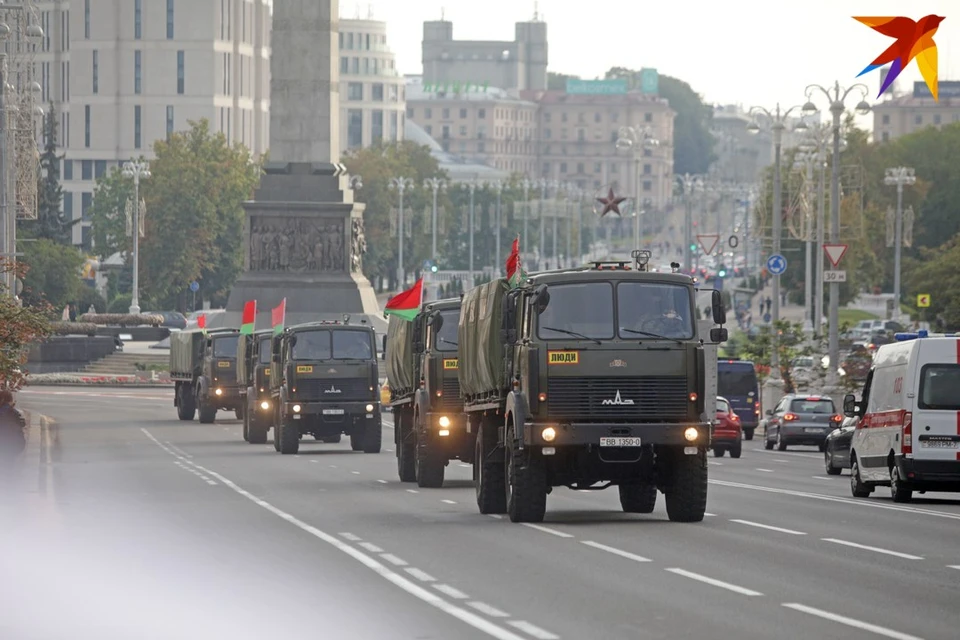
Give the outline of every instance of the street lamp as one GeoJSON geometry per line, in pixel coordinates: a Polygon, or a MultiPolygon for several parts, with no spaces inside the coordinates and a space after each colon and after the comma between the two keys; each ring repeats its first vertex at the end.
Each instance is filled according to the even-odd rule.
{"type": "Polygon", "coordinates": [[[446,183],[443,179],[436,177],[432,177],[424,180],[424,188],[432,191],[432,244],[431,259],[437,261],[437,238],[438,216],[438,193],[446,188],[446,183]]]}
{"type": "Polygon", "coordinates": [[[521,181],[520,185],[523,191],[523,230],[522,237],[524,243],[528,242],[528,232],[529,212],[529,192],[531,188],[537,186],[537,182],[526,177],[521,181]]]}
{"type": "Polygon", "coordinates": [[[397,274],[398,283],[398,287],[402,288],[405,283],[404,256],[404,242],[405,232],[404,209],[404,196],[406,189],[414,189],[414,183],[412,179],[401,176],[391,178],[388,184],[388,188],[397,190],[399,198],[398,227],[398,236],[399,246],[397,274]]]}
{"type": "MultiPolygon", "coordinates": [[[[845,100],[854,89],[860,92],[861,98],[855,109],[861,116],[869,113],[871,109],[865,98],[869,91],[866,85],[858,83],[845,89],[837,81],[831,89],[814,84],[808,86],[805,91],[807,101],[803,106],[804,113],[813,114],[818,112],[818,108],[811,100],[818,90],[829,100],[829,110],[832,116],[833,149],[832,154],[831,193],[830,197],[831,215],[830,242],[837,243],[840,239],[840,177],[841,119],[845,111],[845,100]]],[[[839,282],[830,282],[830,293],[828,326],[829,330],[828,349],[829,364],[828,371],[830,383],[835,384],[839,359],[839,282]]]]}
{"type": "Polygon", "coordinates": [[[125,177],[133,179],[135,192],[133,211],[133,244],[132,291],[131,304],[129,308],[129,313],[135,315],[140,313],[139,298],[139,248],[141,207],[140,202],[140,178],[149,178],[151,174],[148,163],[144,161],[132,160],[124,163],[122,172],[125,177]]]}
{"type": "Polygon", "coordinates": [[[641,173],[640,168],[642,160],[642,153],[644,149],[657,147],[661,144],[649,127],[621,126],[618,131],[618,138],[615,145],[618,150],[628,150],[633,151],[635,164],[634,183],[635,190],[634,211],[634,235],[636,244],[635,248],[640,248],[641,228],[640,215],[642,198],[641,193],[641,173]]]}
{"type": "Polygon", "coordinates": [[[473,289],[474,283],[474,240],[475,218],[475,192],[478,186],[482,186],[482,182],[474,181],[470,181],[465,184],[469,194],[469,261],[468,272],[469,276],[468,285],[465,290],[473,289]]]}
{"type": "Polygon", "coordinates": [[[893,320],[899,320],[900,316],[901,292],[901,259],[903,228],[903,186],[908,185],[915,185],[916,179],[914,168],[900,167],[886,169],[884,183],[889,186],[895,185],[897,189],[897,203],[895,225],[895,234],[894,301],[893,320]]]}
{"type": "Polygon", "coordinates": [[[504,187],[504,182],[498,179],[491,182],[489,186],[493,188],[496,194],[495,229],[495,249],[494,272],[498,275],[502,272],[501,259],[500,250],[501,252],[501,227],[502,221],[501,204],[502,194],[504,187]]]}
{"type": "Polygon", "coordinates": [[[702,188],[704,177],[699,175],[686,173],[675,177],[684,198],[685,210],[684,235],[684,245],[683,249],[684,267],[685,273],[690,273],[692,268],[692,254],[693,250],[691,247],[693,239],[692,228],[692,208],[691,197],[694,192],[702,188]]]}
{"type": "Polygon", "coordinates": [[[348,183],[349,187],[353,190],[357,190],[363,188],[362,176],[358,175],[353,175],[348,177],[348,183]]]}

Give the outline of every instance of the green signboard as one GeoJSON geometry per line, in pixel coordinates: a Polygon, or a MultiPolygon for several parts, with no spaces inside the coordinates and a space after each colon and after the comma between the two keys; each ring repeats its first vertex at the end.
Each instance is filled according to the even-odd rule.
{"type": "Polygon", "coordinates": [[[568,78],[566,82],[566,94],[591,95],[623,95],[627,93],[628,87],[627,79],[588,80],[584,80],[568,78]]]}
{"type": "Polygon", "coordinates": [[[658,94],[658,72],[656,69],[648,68],[642,68],[640,72],[640,88],[642,93],[656,95],[658,94]]]}

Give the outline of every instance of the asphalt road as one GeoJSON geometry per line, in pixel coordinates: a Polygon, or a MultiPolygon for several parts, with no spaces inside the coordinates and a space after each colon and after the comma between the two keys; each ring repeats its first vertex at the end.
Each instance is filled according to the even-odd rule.
{"type": "Polygon", "coordinates": [[[341,445],[306,443],[298,456],[279,456],[270,445],[254,446],[242,442],[239,423],[231,418],[210,426],[177,421],[168,390],[32,388],[21,394],[19,404],[50,417],[40,445],[27,452],[41,460],[0,506],[0,537],[0,636],[6,640],[61,638],[337,638],[484,639],[731,638],[830,638],[957,639],[960,630],[960,495],[928,493],[909,505],[894,505],[882,488],[867,501],[850,498],[847,476],[824,476],[821,455],[811,448],[768,453],[757,440],[746,443],[742,459],[712,458],[708,515],[700,524],[669,524],[661,501],[652,515],[623,515],[615,491],[587,492],[554,489],[544,525],[520,525],[477,513],[469,467],[451,462],[444,488],[427,490],[398,482],[388,413],[381,455],[354,454],[345,438],[341,445]]]}

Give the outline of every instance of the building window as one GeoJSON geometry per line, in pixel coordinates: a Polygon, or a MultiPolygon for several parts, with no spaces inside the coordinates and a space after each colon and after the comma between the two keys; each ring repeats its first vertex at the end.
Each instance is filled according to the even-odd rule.
{"type": "Polygon", "coordinates": [[[424,109],[424,118],[427,119],[431,119],[432,117],[432,108],[428,107],[424,109]]]}
{"type": "Polygon", "coordinates": [[[406,111],[407,117],[410,118],[414,118],[414,108],[412,107],[408,107],[406,111]]]}
{"type": "Polygon", "coordinates": [[[141,106],[137,105],[134,108],[134,149],[141,149],[141,106]]]}
{"type": "Polygon", "coordinates": [[[467,134],[467,126],[463,125],[459,127],[459,135],[462,136],[466,136],[467,134]]]}
{"type": "Polygon", "coordinates": [[[85,105],[84,108],[85,130],[85,135],[84,140],[85,148],[90,148],[91,136],[91,105],[85,105]]]}
{"type": "Polygon", "coordinates": [[[560,173],[562,174],[566,174],[567,172],[567,163],[561,161],[560,166],[560,173]]]}
{"type": "Polygon", "coordinates": [[[346,57],[340,57],[340,74],[347,74],[348,72],[349,59],[346,57]]]}
{"type": "Polygon", "coordinates": [[[889,132],[884,131],[881,135],[881,140],[886,143],[889,139],[889,132]]]}
{"type": "Polygon", "coordinates": [[[84,0],[84,35],[85,39],[89,40],[91,36],[91,23],[90,14],[91,16],[90,6],[91,0],[84,0]]]}
{"type": "Polygon", "coordinates": [[[442,113],[442,119],[449,119],[450,117],[450,109],[448,108],[443,108],[442,113]]]}
{"type": "Polygon", "coordinates": [[[67,221],[73,221],[73,192],[63,192],[63,207],[64,219],[67,221]]]}
{"type": "Polygon", "coordinates": [[[915,118],[915,124],[917,125],[921,125],[922,123],[922,115],[916,115],[915,118]]]}
{"type": "Polygon", "coordinates": [[[174,128],[174,108],[171,104],[166,107],[166,134],[168,137],[173,134],[174,128]]]}
{"type": "Polygon", "coordinates": [[[98,94],[99,88],[99,53],[97,49],[92,52],[92,94],[98,94]]]}
{"type": "Polygon", "coordinates": [[[652,182],[648,180],[642,182],[642,190],[646,192],[648,192],[652,190],[652,182]]]}
{"type": "Polygon", "coordinates": [[[596,123],[600,123],[602,118],[601,114],[599,112],[595,112],[594,117],[595,124],[596,123]]]}
{"type": "Polygon", "coordinates": [[[577,129],[577,140],[583,143],[586,139],[585,130],[581,129],[577,129]]]}
{"type": "Polygon", "coordinates": [[[347,135],[349,148],[358,148],[363,146],[363,125],[362,110],[358,109],[349,109],[347,114],[348,116],[348,130],[347,135]]]}
{"type": "Polygon", "coordinates": [[[485,144],[482,140],[477,143],[477,152],[480,153],[485,153],[485,144]]]}
{"type": "Polygon", "coordinates": [[[465,119],[467,116],[467,109],[465,108],[461,108],[459,112],[459,115],[461,119],[465,119]]]}
{"type": "Polygon", "coordinates": [[[391,112],[390,125],[390,141],[399,141],[398,124],[398,113],[395,111],[391,112]]]}
{"type": "Polygon", "coordinates": [[[652,173],[652,165],[648,164],[644,164],[643,167],[643,174],[646,175],[651,175],[652,173]]]}
{"type": "Polygon", "coordinates": [[[381,110],[373,110],[371,114],[371,141],[375,144],[383,140],[383,118],[384,112],[381,110]]]}
{"type": "Polygon", "coordinates": [[[577,174],[584,174],[585,172],[585,168],[584,163],[578,163],[577,166],[577,174]]]}
{"type": "Polygon", "coordinates": [[[134,63],[134,94],[141,94],[142,90],[142,75],[141,71],[142,55],[141,50],[135,50],[134,63]]]}
{"type": "Polygon", "coordinates": [[[889,114],[884,114],[882,117],[882,124],[887,125],[890,123],[890,118],[889,114]]]}
{"type": "Polygon", "coordinates": [[[166,5],[166,38],[171,41],[174,37],[174,0],[167,0],[166,5]]]}
{"type": "Polygon", "coordinates": [[[183,50],[179,50],[177,53],[177,93],[181,95],[185,93],[185,55],[183,50]]]}
{"type": "Polygon", "coordinates": [[[478,125],[477,130],[477,140],[481,140],[485,138],[485,132],[486,126],[481,124],[482,125],[478,125]]]}
{"type": "Polygon", "coordinates": [[[600,162],[595,162],[593,172],[597,174],[603,173],[602,172],[602,163],[600,162]]]}
{"type": "Polygon", "coordinates": [[[363,101],[363,84],[358,82],[349,82],[348,85],[348,100],[355,101],[363,101]]]}
{"type": "Polygon", "coordinates": [[[354,75],[359,75],[360,70],[359,65],[359,58],[352,56],[350,64],[350,73],[354,75]]]}
{"type": "Polygon", "coordinates": [[[105,175],[107,171],[107,160],[95,160],[94,163],[94,178],[98,179],[105,175]]]}
{"type": "Polygon", "coordinates": [[[940,125],[941,123],[941,115],[936,113],[933,117],[935,126],[936,125],[940,125]]]}
{"type": "Polygon", "coordinates": [[[381,83],[374,83],[372,86],[372,98],[374,101],[378,101],[382,102],[384,99],[384,85],[381,83]]]}
{"type": "Polygon", "coordinates": [[[81,180],[93,180],[93,160],[81,160],[81,180]]]}
{"type": "Polygon", "coordinates": [[[73,160],[63,159],[63,180],[73,180],[73,160]]]}
{"type": "Polygon", "coordinates": [[[477,115],[478,119],[485,119],[485,108],[479,108],[478,111],[477,115]]]}
{"type": "Polygon", "coordinates": [[[651,123],[653,120],[653,114],[648,112],[644,114],[644,122],[647,123],[651,123]]]}
{"type": "Polygon", "coordinates": [[[430,125],[426,125],[424,128],[425,132],[429,135],[432,136],[432,126],[430,125]]]}
{"type": "Polygon", "coordinates": [[[142,35],[142,0],[134,0],[134,39],[141,39],[142,35]]]}
{"type": "Polygon", "coordinates": [[[91,192],[83,192],[81,200],[81,213],[83,220],[88,221],[89,219],[87,212],[92,207],[93,193],[91,192]]]}
{"type": "Polygon", "coordinates": [[[348,33],[347,36],[347,49],[354,49],[354,34],[352,33],[348,33]]]}

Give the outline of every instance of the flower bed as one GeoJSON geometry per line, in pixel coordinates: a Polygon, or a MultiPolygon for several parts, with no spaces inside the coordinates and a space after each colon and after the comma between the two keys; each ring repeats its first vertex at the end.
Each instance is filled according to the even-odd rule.
{"type": "Polygon", "coordinates": [[[114,313],[96,314],[86,313],[77,318],[84,323],[90,323],[100,326],[144,326],[159,327],[163,322],[163,317],[158,315],[148,314],[120,314],[114,313]]]}
{"type": "Polygon", "coordinates": [[[101,375],[82,373],[49,373],[27,375],[26,385],[74,385],[113,386],[117,385],[158,386],[167,386],[173,384],[168,376],[148,376],[132,374],[128,375],[101,375]]]}
{"type": "Polygon", "coordinates": [[[59,321],[50,323],[51,335],[78,335],[95,336],[98,328],[96,324],[89,322],[68,322],[59,321]]]}

